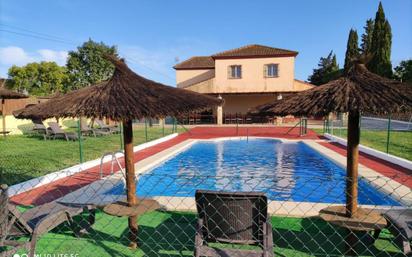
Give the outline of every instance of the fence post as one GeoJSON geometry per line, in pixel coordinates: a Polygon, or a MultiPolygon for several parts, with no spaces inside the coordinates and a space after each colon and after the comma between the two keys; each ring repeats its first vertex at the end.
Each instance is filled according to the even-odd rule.
{"type": "Polygon", "coordinates": [[[322,129],[324,135],[325,133],[325,120],[323,120],[323,131],[322,129]]]}
{"type": "Polygon", "coordinates": [[[329,132],[329,135],[331,131],[330,130],[330,121],[328,117],[327,121],[327,125],[326,130],[328,134],[329,132]]]}
{"type": "Polygon", "coordinates": [[[78,135],[79,147],[80,163],[83,163],[84,159],[83,161],[83,148],[82,141],[81,124],[81,118],[79,118],[78,121],[78,135]]]}
{"type": "Polygon", "coordinates": [[[162,134],[164,138],[165,135],[165,125],[166,119],[163,119],[162,122],[162,134]]]}
{"type": "Polygon", "coordinates": [[[145,124],[145,139],[146,143],[148,140],[147,125],[147,120],[148,119],[144,118],[145,124]]]}
{"type": "Polygon", "coordinates": [[[119,124],[120,134],[120,148],[122,151],[123,147],[123,130],[122,123],[119,124]]]}
{"type": "Polygon", "coordinates": [[[390,138],[391,122],[391,114],[389,114],[388,120],[387,135],[386,153],[389,154],[389,150],[390,138]]]}
{"type": "Polygon", "coordinates": [[[333,136],[334,134],[334,122],[332,118],[331,123],[331,128],[330,132],[333,136]]]}

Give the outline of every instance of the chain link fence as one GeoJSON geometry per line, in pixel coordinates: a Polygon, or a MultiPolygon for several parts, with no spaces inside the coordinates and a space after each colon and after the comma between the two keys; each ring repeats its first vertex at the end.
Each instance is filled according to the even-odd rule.
{"type": "MultiPolygon", "coordinates": [[[[410,115],[379,117],[369,115],[367,116],[362,116],[360,124],[361,130],[360,136],[361,144],[379,151],[400,157],[405,159],[412,160],[412,115],[410,115]]],[[[346,139],[347,137],[347,121],[343,115],[337,119],[329,120],[325,121],[323,133],[328,133],[332,135],[346,139]]]]}
{"type": "MultiPolygon", "coordinates": [[[[344,216],[346,173],[319,166],[307,167],[305,174],[297,174],[292,166],[280,165],[274,170],[264,174],[258,169],[264,169],[263,165],[249,167],[250,162],[244,163],[245,156],[235,156],[243,165],[242,172],[235,162],[220,166],[227,152],[222,151],[211,159],[207,150],[195,153],[203,158],[175,159],[176,169],[171,171],[158,164],[145,171],[138,172],[136,190],[138,201],[136,206],[131,207],[126,204],[125,173],[115,166],[113,174],[109,163],[104,164],[102,173],[96,168],[64,176],[51,172],[79,164],[79,141],[67,141],[63,139],[45,140],[41,137],[24,135],[1,138],[0,170],[2,170],[0,184],[6,184],[10,187],[2,186],[0,197],[0,256],[100,256],[321,256],[405,256],[410,249],[410,241],[412,237],[412,195],[410,174],[387,176],[371,174],[360,176],[358,200],[361,208],[358,216],[351,221],[344,216]],[[138,231],[129,231],[128,220],[137,220],[138,231]],[[226,172],[208,173],[200,168],[211,166],[226,172]],[[137,249],[128,247],[136,235],[137,249]],[[41,181],[29,180],[47,174],[41,181]],[[245,172],[244,168],[256,172],[245,172]]],[[[107,135],[82,137],[84,162],[98,158],[104,153],[121,149],[121,132],[107,135]]],[[[163,136],[163,124],[141,121],[135,123],[135,145],[163,136]]],[[[258,152],[259,148],[253,148],[253,154],[266,165],[281,158],[287,160],[296,158],[296,165],[304,166],[297,155],[287,151],[273,159],[263,159],[268,153],[258,152]]],[[[165,135],[182,130],[171,120],[164,125],[165,135]]],[[[65,131],[76,132],[75,122],[65,131]]],[[[119,161],[122,167],[124,162],[120,156],[119,161]]]]}
{"type": "MultiPolygon", "coordinates": [[[[65,120],[58,122],[61,129],[61,133],[55,137],[52,131],[47,128],[49,122],[42,122],[44,129],[36,129],[35,124],[28,124],[18,129],[23,135],[9,135],[0,137],[0,181],[6,181],[10,184],[14,184],[48,174],[52,172],[60,171],[74,166],[94,160],[99,160],[104,154],[123,150],[122,133],[121,124],[104,124],[105,128],[101,128],[97,124],[90,121],[84,121],[84,127],[79,129],[79,124],[77,120],[65,120]],[[68,135],[67,141],[63,134],[68,135]]],[[[174,133],[180,132],[184,130],[174,119],[168,119],[163,124],[158,121],[150,120],[135,121],[134,125],[134,146],[140,145],[174,133]]]]}
{"type": "MultiPolygon", "coordinates": [[[[137,189],[138,205],[131,209],[122,203],[114,206],[113,201],[125,201],[125,189],[121,174],[116,174],[76,190],[65,192],[64,196],[48,203],[32,206],[21,204],[28,200],[50,198],[50,195],[12,195],[8,207],[5,198],[6,189],[2,188],[1,242],[4,246],[0,248],[7,256],[14,256],[13,250],[19,247],[17,254],[24,257],[32,248],[36,256],[55,256],[59,254],[71,254],[68,256],[192,256],[195,252],[199,256],[215,256],[216,252],[224,256],[341,256],[350,253],[356,256],[406,256],[403,252],[409,251],[411,208],[406,206],[412,197],[411,191],[402,191],[402,187],[391,182],[394,178],[383,184],[382,177],[365,177],[361,179],[359,199],[364,214],[356,220],[345,223],[344,215],[332,207],[341,206],[345,203],[344,180],[336,178],[329,181],[317,176],[295,177],[272,176],[268,177],[245,176],[241,177],[228,176],[158,175],[150,173],[138,176],[137,189]],[[129,248],[131,233],[128,228],[128,215],[136,215],[138,225],[136,250],[129,248]],[[210,192],[201,189],[218,190],[210,192]],[[376,213],[384,215],[376,218],[376,213]],[[291,184],[291,180],[300,182],[291,184]]],[[[7,190],[12,194],[15,189],[7,190]]]]}

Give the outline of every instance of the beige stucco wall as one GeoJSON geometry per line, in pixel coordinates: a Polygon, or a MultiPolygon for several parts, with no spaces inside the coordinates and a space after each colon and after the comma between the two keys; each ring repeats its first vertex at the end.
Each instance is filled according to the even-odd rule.
{"type": "Polygon", "coordinates": [[[301,91],[313,88],[315,86],[308,83],[302,82],[304,81],[294,80],[294,90],[297,91],[301,91]]]}
{"type": "Polygon", "coordinates": [[[255,94],[253,95],[247,94],[243,95],[221,95],[224,100],[223,113],[226,114],[232,113],[231,114],[239,113],[246,114],[250,109],[263,104],[267,103],[276,99],[276,94],[255,94]]]}
{"type": "Polygon", "coordinates": [[[207,72],[211,70],[209,69],[202,69],[198,70],[176,70],[176,82],[179,88],[179,85],[180,83],[185,81],[202,74],[207,72]]]}
{"type": "MultiPolygon", "coordinates": [[[[33,124],[31,120],[25,119],[17,119],[12,115],[8,115],[4,116],[0,116],[0,130],[3,130],[2,123],[3,125],[3,119],[5,119],[6,123],[6,131],[10,131],[10,134],[13,135],[23,134],[23,132],[31,130],[33,128],[33,124]]],[[[59,123],[63,129],[68,129],[67,125],[69,124],[73,124],[73,123],[75,119],[71,119],[67,118],[69,119],[61,119],[60,118],[59,123]]],[[[43,123],[47,128],[48,126],[48,122],[54,122],[57,120],[53,118],[49,118],[51,119],[44,120],[43,123]]]]}
{"type": "Polygon", "coordinates": [[[216,93],[245,92],[258,92],[293,91],[294,83],[294,57],[271,57],[267,58],[257,58],[235,59],[219,59],[215,60],[215,73],[216,93]],[[264,75],[264,64],[274,63],[279,64],[279,76],[275,78],[266,78],[264,75]],[[242,79],[232,79],[228,78],[228,65],[242,65],[242,79]]]}
{"type": "Polygon", "coordinates": [[[212,79],[208,80],[207,80],[185,88],[185,89],[200,93],[212,93],[217,91],[216,87],[215,78],[212,79]]]}

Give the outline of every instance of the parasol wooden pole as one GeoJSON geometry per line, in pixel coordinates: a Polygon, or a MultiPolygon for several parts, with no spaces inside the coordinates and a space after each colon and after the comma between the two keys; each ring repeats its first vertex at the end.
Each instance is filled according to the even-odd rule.
{"type": "MultiPolygon", "coordinates": [[[[132,120],[127,120],[123,122],[123,128],[124,136],[123,134],[124,146],[125,165],[126,173],[127,203],[131,206],[136,205],[137,201],[136,196],[136,184],[133,155],[133,139],[132,120]]],[[[132,216],[128,218],[130,246],[132,249],[137,247],[137,216],[132,216]]]]}
{"type": "Polygon", "coordinates": [[[352,217],[356,214],[358,206],[357,197],[358,199],[358,159],[359,153],[358,149],[360,138],[360,128],[359,124],[360,118],[360,112],[349,112],[348,119],[347,154],[347,167],[346,190],[346,214],[348,217],[352,217]]]}
{"type": "Polygon", "coordinates": [[[5,109],[5,100],[3,97],[1,102],[2,104],[2,125],[3,135],[5,138],[6,134],[6,122],[5,118],[6,120],[5,109]]]}

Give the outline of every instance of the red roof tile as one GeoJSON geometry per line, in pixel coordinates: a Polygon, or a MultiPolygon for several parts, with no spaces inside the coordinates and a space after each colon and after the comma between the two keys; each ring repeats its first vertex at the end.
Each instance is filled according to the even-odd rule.
{"type": "Polygon", "coordinates": [[[213,58],[224,58],[247,57],[274,57],[291,56],[295,56],[299,53],[298,52],[289,50],[271,47],[261,45],[253,44],[230,50],[229,50],[212,55],[213,58]]]}
{"type": "Polygon", "coordinates": [[[189,59],[175,65],[173,68],[177,70],[182,69],[214,69],[215,66],[213,58],[209,56],[196,56],[189,59]]]}

